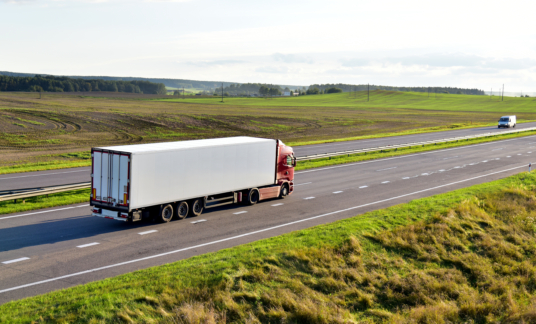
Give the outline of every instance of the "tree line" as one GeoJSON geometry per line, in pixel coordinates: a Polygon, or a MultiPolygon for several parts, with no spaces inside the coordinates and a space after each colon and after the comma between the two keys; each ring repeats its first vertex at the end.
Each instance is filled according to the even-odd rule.
{"type": "Polygon", "coordinates": [[[337,84],[314,84],[309,86],[308,90],[317,89],[320,91],[324,91],[331,88],[336,88],[341,89],[343,92],[366,91],[368,87],[371,90],[385,90],[392,91],[415,92],[422,92],[459,94],[480,95],[485,95],[484,90],[463,88],[451,87],[404,87],[386,86],[361,84],[357,85],[345,84],[339,83],[337,84]]]}
{"type": "Polygon", "coordinates": [[[166,94],[166,89],[164,83],[154,83],[146,81],[108,81],[100,79],[77,79],[66,77],[46,76],[36,75],[32,77],[21,77],[0,75],[0,91],[18,91],[41,92],[86,92],[97,91],[120,92],[134,93],[157,94],[166,94]]]}

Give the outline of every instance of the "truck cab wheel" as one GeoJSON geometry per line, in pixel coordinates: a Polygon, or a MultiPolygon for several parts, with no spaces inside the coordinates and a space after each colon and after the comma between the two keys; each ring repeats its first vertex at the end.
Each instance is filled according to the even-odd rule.
{"type": "Polygon", "coordinates": [[[248,191],[247,203],[250,205],[254,205],[259,201],[260,197],[260,195],[258,189],[254,188],[248,191]]]}
{"type": "Polygon", "coordinates": [[[161,209],[160,214],[157,221],[165,223],[170,222],[173,217],[173,207],[169,204],[168,204],[161,209]]]}
{"type": "Polygon", "coordinates": [[[289,187],[287,183],[286,183],[284,184],[283,184],[280,191],[280,195],[279,198],[283,198],[282,199],[286,197],[287,195],[288,197],[289,191],[289,187]]]}
{"type": "Polygon", "coordinates": [[[187,216],[189,211],[189,207],[187,202],[183,201],[183,202],[178,203],[176,207],[176,214],[178,219],[183,219],[187,216]]]}
{"type": "Polygon", "coordinates": [[[201,199],[196,199],[191,202],[190,215],[190,216],[195,217],[200,215],[203,211],[204,207],[203,200],[201,199]]]}

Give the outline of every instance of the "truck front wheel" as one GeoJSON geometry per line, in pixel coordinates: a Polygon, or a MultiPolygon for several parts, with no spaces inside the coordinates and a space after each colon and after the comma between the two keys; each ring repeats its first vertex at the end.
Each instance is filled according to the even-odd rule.
{"type": "Polygon", "coordinates": [[[282,185],[279,198],[283,198],[282,199],[286,197],[287,196],[288,196],[289,191],[289,187],[287,183],[286,183],[282,185]]]}
{"type": "Polygon", "coordinates": [[[203,200],[201,199],[196,199],[192,201],[191,206],[190,212],[190,216],[194,217],[198,216],[202,213],[204,208],[203,205],[203,200]]]}
{"type": "Polygon", "coordinates": [[[160,222],[166,223],[170,221],[173,217],[173,207],[169,204],[168,204],[161,209],[160,214],[158,220],[160,222]]]}
{"type": "Polygon", "coordinates": [[[188,214],[189,210],[188,203],[184,201],[177,204],[176,210],[176,214],[178,219],[184,219],[188,214]]]}

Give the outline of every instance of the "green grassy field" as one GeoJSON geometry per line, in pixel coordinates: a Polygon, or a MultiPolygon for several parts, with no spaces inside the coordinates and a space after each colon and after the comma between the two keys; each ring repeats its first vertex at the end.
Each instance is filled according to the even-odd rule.
{"type": "MultiPolygon", "coordinates": [[[[195,98],[189,99],[191,103],[220,105],[261,106],[278,107],[337,107],[360,108],[395,108],[446,111],[475,111],[496,112],[500,114],[528,112],[533,112],[536,108],[536,98],[505,97],[503,102],[499,96],[492,97],[486,96],[447,94],[431,94],[414,92],[400,92],[375,90],[370,93],[370,101],[368,101],[366,92],[358,92],[355,97],[348,93],[313,95],[294,97],[276,97],[267,99],[261,98],[225,98],[223,104],[219,98],[195,98]]],[[[177,101],[180,99],[160,99],[164,101],[177,101]]]]}
{"type": "Polygon", "coordinates": [[[0,172],[14,168],[30,170],[44,169],[46,164],[52,168],[88,163],[68,155],[89,151],[90,147],[235,136],[250,136],[281,139],[291,145],[389,136],[493,125],[501,115],[514,113],[518,115],[518,123],[536,120],[533,98],[506,98],[504,102],[491,101],[483,96],[455,95],[442,95],[428,99],[425,94],[381,91],[375,91],[370,102],[363,101],[362,93],[356,98],[349,97],[348,93],[271,99],[253,98],[227,98],[223,104],[216,98],[194,98],[161,100],[163,96],[117,93],[45,93],[40,100],[37,93],[1,92],[0,100],[0,172]]]}
{"type": "Polygon", "coordinates": [[[71,322],[100,323],[134,322],[187,323],[456,323],[532,323],[536,317],[536,277],[535,257],[536,174],[522,173],[508,178],[447,193],[368,213],[352,218],[240,246],[67,289],[0,305],[0,323],[67,323],[71,322]]]}

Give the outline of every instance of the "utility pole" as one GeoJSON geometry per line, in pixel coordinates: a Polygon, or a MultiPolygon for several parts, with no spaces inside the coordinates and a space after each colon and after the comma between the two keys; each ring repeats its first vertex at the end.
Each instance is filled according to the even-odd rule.
{"type": "Polygon", "coordinates": [[[428,99],[430,96],[430,87],[428,87],[428,99]]]}
{"type": "Polygon", "coordinates": [[[370,97],[370,88],[368,83],[367,85],[367,103],[369,101],[370,97]]]}
{"type": "Polygon", "coordinates": [[[183,94],[183,101],[185,98],[185,94],[184,85],[183,87],[183,92],[182,90],[183,94]]]}
{"type": "Polygon", "coordinates": [[[490,96],[490,101],[492,98],[492,89],[491,87],[490,96]]]}
{"type": "Polygon", "coordinates": [[[222,98],[221,102],[224,102],[223,97],[223,82],[222,85],[221,90],[222,88],[221,93],[221,97],[222,95],[221,100],[222,98]]]}
{"type": "Polygon", "coordinates": [[[504,85],[503,83],[502,92],[502,97],[501,101],[504,101],[504,85]]]}

